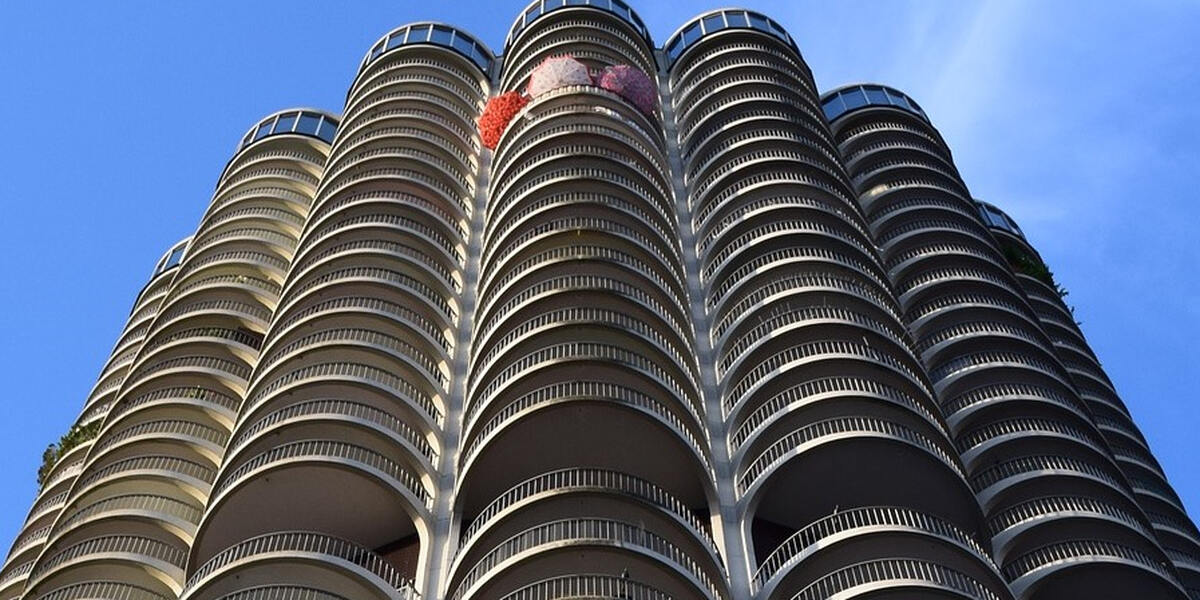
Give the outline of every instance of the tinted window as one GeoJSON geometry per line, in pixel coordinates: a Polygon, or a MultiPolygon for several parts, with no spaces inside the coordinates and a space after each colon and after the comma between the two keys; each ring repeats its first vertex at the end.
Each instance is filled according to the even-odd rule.
{"type": "Polygon", "coordinates": [[[426,25],[413,27],[408,31],[408,42],[421,42],[428,41],[430,26],[426,25]]]}
{"type": "Polygon", "coordinates": [[[699,23],[695,23],[684,30],[682,37],[684,41],[685,45],[689,45],[700,38],[700,27],[699,23]]]}
{"type": "Polygon", "coordinates": [[[401,31],[403,32],[398,32],[390,38],[389,38],[387,42],[386,49],[392,49],[398,47],[404,43],[404,36],[405,32],[401,31]]]}
{"type": "Polygon", "coordinates": [[[843,107],[840,96],[834,96],[822,105],[826,118],[831,121],[841,114],[843,107]]]}
{"type": "Polygon", "coordinates": [[[336,125],[328,120],[323,120],[318,130],[318,136],[327,141],[333,141],[336,125]]]}
{"type": "Polygon", "coordinates": [[[320,119],[318,115],[310,113],[302,113],[297,131],[308,134],[316,134],[320,119]]]}
{"type": "Polygon", "coordinates": [[[889,103],[887,95],[882,89],[876,88],[866,88],[866,93],[870,103],[880,105],[888,105],[889,103]]]}
{"type": "Polygon", "coordinates": [[[724,28],[724,21],[721,15],[717,14],[718,15],[711,15],[703,19],[703,23],[705,32],[713,32],[724,28]]]}
{"type": "Polygon", "coordinates": [[[745,14],[741,12],[732,12],[726,14],[726,19],[730,27],[748,27],[750,26],[745,14]]]}
{"type": "Polygon", "coordinates": [[[296,121],[296,114],[289,114],[280,117],[274,131],[276,133],[287,132],[291,132],[296,121]]]}
{"type": "Polygon", "coordinates": [[[867,104],[867,100],[861,89],[855,88],[855,89],[843,91],[840,95],[847,110],[852,110],[867,104]]]}
{"type": "Polygon", "coordinates": [[[748,15],[752,27],[764,31],[770,32],[771,30],[765,18],[752,14],[748,15]]]}
{"type": "Polygon", "coordinates": [[[256,131],[254,139],[256,140],[261,138],[269,134],[271,129],[272,124],[271,120],[261,124],[256,131]]]}
{"type": "Polygon", "coordinates": [[[430,41],[441,45],[450,46],[452,40],[453,34],[451,30],[445,28],[434,26],[430,41]]]}

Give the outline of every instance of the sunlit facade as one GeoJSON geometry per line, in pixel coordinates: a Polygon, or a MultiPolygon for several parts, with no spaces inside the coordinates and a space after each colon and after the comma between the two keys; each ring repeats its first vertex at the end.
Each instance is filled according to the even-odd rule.
{"type": "Polygon", "coordinates": [[[863,83],[820,94],[793,38],[771,17],[727,8],[695,16],[658,46],[640,17],[621,0],[538,0],[519,13],[498,55],[468,32],[440,23],[413,23],[390,31],[366,51],[340,116],[305,108],[272,113],[243,136],[195,233],[160,259],[78,421],[79,431],[39,473],[43,486],[0,574],[0,600],[335,600],[432,598],[437,600],[959,598],[979,600],[1200,599],[1200,538],[1072,318],[1044,264],[1012,219],[996,206],[972,199],[931,119],[911,97],[891,88],[863,83]],[[493,145],[480,135],[489,101],[505,93],[525,96],[493,145]],[[544,91],[538,70],[567,54],[588,74],[544,91]],[[645,75],[653,90],[613,87],[613,67],[645,75]]]}

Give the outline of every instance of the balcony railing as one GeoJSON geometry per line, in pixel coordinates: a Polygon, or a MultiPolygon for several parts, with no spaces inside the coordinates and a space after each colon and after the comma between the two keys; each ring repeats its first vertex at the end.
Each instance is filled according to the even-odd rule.
{"type": "Polygon", "coordinates": [[[300,554],[312,554],[335,558],[363,569],[392,587],[405,600],[414,600],[420,597],[413,588],[413,583],[402,575],[389,563],[369,550],[349,541],[320,533],[310,532],[282,532],[262,535],[244,541],[222,551],[198,568],[190,578],[183,594],[185,598],[205,579],[230,565],[263,555],[282,554],[294,556],[300,554]]]}

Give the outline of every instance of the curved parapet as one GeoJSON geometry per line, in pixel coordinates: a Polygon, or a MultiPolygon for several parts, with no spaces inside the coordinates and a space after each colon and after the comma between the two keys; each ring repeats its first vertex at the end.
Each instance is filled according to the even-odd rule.
{"type": "Polygon", "coordinates": [[[851,84],[822,93],[821,100],[822,107],[827,119],[831,122],[852,111],[871,106],[880,107],[892,107],[911,112],[927,122],[928,118],[922,108],[908,95],[894,88],[875,84],[851,84]]]}
{"type": "Polygon", "coordinates": [[[399,47],[420,44],[437,46],[451,50],[466,59],[478,69],[485,79],[490,76],[495,60],[494,54],[485,44],[472,35],[463,30],[446,24],[434,22],[416,22],[399,27],[386,34],[371,47],[359,66],[360,74],[371,64],[385,54],[399,47]]]}
{"type": "Polygon", "coordinates": [[[340,121],[336,115],[316,109],[287,109],[269,115],[250,128],[239,144],[237,151],[239,152],[255,142],[269,136],[286,134],[310,136],[319,139],[327,144],[331,144],[340,121]]]}
{"type": "Polygon", "coordinates": [[[530,25],[548,13],[562,9],[573,9],[588,8],[604,11],[615,15],[625,22],[637,32],[648,45],[653,46],[653,42],[648,29],[636,12],[626,3],[621,0],[533,0],[518,16],[510,28],[506,37],[504,47],[506,53],[518,36],[530,25]]]}
{"type": "Polygon", "coordinates": [[[674,32],[667,40],[664,47],[668,63],[667,68],[672,68],[675,62],[692,46],[702,38],[717,32],[730,29],[745,29],[758,31],[775,37],[799,54],[799,49],[791,36],[778,22],[756,11],[734,8],[712,10],[694,17],[674,32]]]}

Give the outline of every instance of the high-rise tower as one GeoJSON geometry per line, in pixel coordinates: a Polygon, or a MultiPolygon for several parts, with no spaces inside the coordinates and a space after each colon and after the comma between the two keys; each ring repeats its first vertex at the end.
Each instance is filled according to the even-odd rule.
{"type": "Polygon", "coordinates": [[[623,0],[537,0],[517,16],[499,56],[466,31],[430,21],[397,27],[369,49],[347,94],[342,116],[296,108],[268,116],[243,138],[196,233],[160,261],[77,423],[39,472],[44,485],[0,575],[0,600],[335,600],[428,598],[437,600],[955,598],[981,600],[1200,599],[1200,538],[1072,319],[1038,254],[1001,210],[972,199],[936,129],[912,98],[888,87],[856,84],[821,96],[795,41],[776,21],[753,11],[726,8],[693,17],[658,47],[643,22],[623,0]]]}

